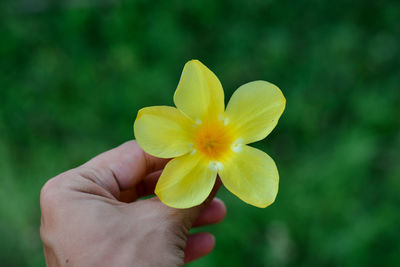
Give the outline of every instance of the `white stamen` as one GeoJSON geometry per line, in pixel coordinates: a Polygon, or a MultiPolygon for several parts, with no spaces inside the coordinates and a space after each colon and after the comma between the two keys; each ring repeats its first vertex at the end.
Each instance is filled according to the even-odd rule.
{"type": "Polygon", "coordinates": [[[188,144],[190,151],[191,149],[190,154],[191,155],[192,155],[196,153],[197,151],[194,147],[194,143],[190,143],[188,144]]]}
{"type": "Polygon", "coordinates": [[[229,121],[229,119],[222,114],[219,114],[218,116],[218,120],[224,123],[224,125],[228,125],[229,121]]]}
{"type": "Polygon", "coordinates": [[[217,161],[210,161],[209,166],[209,168],[215,171],[219,171],[223,170],[224,167],[222,163],[217,161]]]}
{"type": "Polygon", "coordinates": [[[224,124],[225,126],[229,124],[229,118],[225,118],[224,120],[224,124]]]}
{"type": "Polygon", "coordinates": [[[199,119],[196,119],[195,122],[197,125],[201,125],[202,123],[203,122],[199,119]]]}
{"type": "Polygon", "coordinates": [[[240,138],[236,140],[232,143],[231,148],[231,150],[237,153],[241,151],[243,146],[243,140],[244,139],[240,138]]]}
{"type": "Polygon", "coordinates": [[[224,123],[225,127],[229,122],[229,118],[225,117],[223,114],[219,114],[218,116],[218,120],[224,123]]]}

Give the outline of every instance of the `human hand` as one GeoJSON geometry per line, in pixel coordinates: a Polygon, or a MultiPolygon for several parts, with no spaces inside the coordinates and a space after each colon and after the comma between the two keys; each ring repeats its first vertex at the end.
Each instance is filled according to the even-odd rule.
{"type": "Polygon", "coordinates": [[[220,222],[227,213],[222,200],[213,199],[221,183],[218,179],[211,195],[202,205],[188,209],[176,209],[165,206],[157,197],[141,200],[137,198],[153,194],[157,180],[167,160],[155,158],[147,154],[132,140],[94,158],[80,167],[65,172],[48,181],[43,187],[41,193],[41,233],[46,261],[49,266],[183,266],[184,262],[192,261],[209,253],[215,245],[214,237],[208,233],[189,234],[190,228],[220,222]]]}

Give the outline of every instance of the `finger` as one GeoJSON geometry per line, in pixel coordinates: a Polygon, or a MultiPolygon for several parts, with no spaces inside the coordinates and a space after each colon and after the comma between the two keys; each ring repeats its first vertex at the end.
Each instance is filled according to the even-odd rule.
{"type": "Polygon", "coordinates": [[[220,222],[225,218],[226,214],[226,207],[223,201],[217,198],[214,198],[209,205],[209,206],[204,209],[196,220],[193,224],[193,227],[197,227],[206,225],[213,224],[220,222]]]}
{"type": "Polygon", "coordinates": [[[121,191],[120,197],[119,200],[123,202],[130,203],[137,200],[138,198],[147,196],[155,194],[154,193],[155,187],[160,176],[163,170],[159,170],[149,174],[144,178],[133,188],[127,190],[121,191]]]}
{"type": "Polygon", "coordinates": [[[137,198],[146,196],[153,195],[154,193],[155,188],[159,178],[162,172],[162,170],[157,170],[159,171],[156,171],[147,175],[136,187],[136,194],[137,198]]]}
{"type": "Polygon", "coordinates": [[[215,240],[214,236],[209,233],[199,233],[191,235],[188,238],[186,247],[184,252],[185,256],[184,260],[186,264],[187,263],[209,254],[213,249],[215,245],[215,240]]]}
{"type": "Polygon", "coordinates": [[[118,200],[122,202],[129,203],[133,202],[137,199],[136,194],[136,190],[134,189],[130,189],[128,190],[124,190],[120,192],[120,196],[119,196],[118,200]]]}
{"type": "Polygon", "coordinates": [[[118,198],[120,193],[119,191],[132,189],[148,174],[163,168],[168,161],[168,159],[162,159],[154,157],[144,152],[137,143],[135,140],[129,141],[113,149],[99,155],[89,161],[77,169],[78,171],[83,172],[87,171],[87,175],[91,176],[90,178],[118,198]]]}

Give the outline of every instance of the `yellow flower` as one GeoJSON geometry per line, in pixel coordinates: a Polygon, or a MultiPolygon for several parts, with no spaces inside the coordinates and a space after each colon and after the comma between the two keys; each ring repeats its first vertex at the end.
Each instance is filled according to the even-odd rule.
{"type": "Polygon", "coordinates": [[[274,161],[265,153],[246,144],[258,141],[265,138],[274,128],[284,110],[286,101],[280,89],[274,85],[265,81],[254,81],[243,85],[234,92],[225,110],[223,89],[216,75],[212,72],[198,60],[191,60],[185,65],[177,88],[174,95],[174,102],[177,108],[166,106],[145,107],[139,111],[134,126],[134,132],[138,143],[144,151],[154,156],[164,158],[173,158],[166,166],[162,173],[156,186],[155,193],[165,205],[177,208],[188,208],[201,204],[211,192],[218,173],[226,188],[245,202],[258,207],[266,207],[274,202],[278,191],[279,175],[274,161]]]}

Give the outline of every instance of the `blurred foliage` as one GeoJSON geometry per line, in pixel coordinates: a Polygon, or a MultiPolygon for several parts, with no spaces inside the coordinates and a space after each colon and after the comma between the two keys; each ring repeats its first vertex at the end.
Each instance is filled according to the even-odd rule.
{"type": "Polygon", "coordinates": [[[279,124],[267,139],[255,144],[274,157],[280,171],[280,191],[276,202],[267,209],[258,209],[245,204],[223,188],[218,195],[227,202],[228,214],[223,224],[206,228],[216,234],[217,242],[215,252],[189,266],[397,266],[400,259],[400,107],[400,1],[343,0],[333,1],[310,0],[188,1],[88,1],[2,0],[0,5],[0,257],[2,266],[43,266],[44,262],[39,234],[40,217],[39,192],[45,181],[61,172],[79,165],[95,155],[133,138],[132,126],[137,110],[145,105],[172,104],[172,97],[184,63],[193,58],[199,59],[215,72],[222,82],[228,99],[235,89],[245,82],[261,79],[275,83],[282,89],[287,99],[287,108],[279,124]]]}

